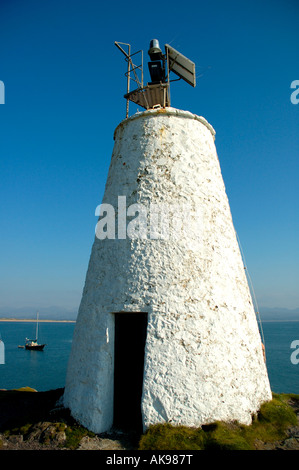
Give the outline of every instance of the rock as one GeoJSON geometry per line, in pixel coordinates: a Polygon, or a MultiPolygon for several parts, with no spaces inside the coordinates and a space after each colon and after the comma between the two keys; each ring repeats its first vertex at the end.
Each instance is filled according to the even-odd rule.
{"type": "Polygon", "coordinates": [[[282,444],[277,447],[277,449],[282,450],[299,450],[299,439],[295,438],[291,437],[293,438],[286,439],[282,444]]]}
{"type": "Polygon", "coordinates": [[[23,442],[23,435],[19,434],[17,435],[12,435],[8,437],[8,441],[12,444],[19,444],[23,442]]]}
{"type": "Polygon", "coordinates": [[[26,436],[26,440],[30,442],[33,441],[40,441],[42,433],[50,423],[47,422],[43,423],[40,422],[40,423],[35,424],[30,430],[29,434],[26,436]]]}
{"type": "Polygon", "coordinates": [[[108,439],[104,439],[97,437],[93,437],[93,438],[86,436],[82,438],[82,439],[77,450],[125,450],[125,449],[119,441],[108,439]]]}
{"type": "Polygon", "coordinates": [[[61,431],[59,432],[57,432],[53,440],[53,442],[59,445],[65,444],[66,439],[66,435],[65,432],[61,431]]]}
{"type": "Polygon", "coordinates": [[[30,432],[26,438],[27,441],[37,441],[41,443],[47,444],[51,443],[60,444],[64,444],[66,440],[66,435],[64,431],[67,426],[62,423],[50,423],[52,422],[40,422],[36,424],[31,428],[30,432]]]}
{"type": "Polygon", "coordinates": [[[290,428],[289,428],[287,432],[289,437],[299,438],[299,426],[294,426],[290,428]]]}
{"type": "Polygon", "coordinates": [[[55,423],[50,423],[50,425],[46,427],[41,436],[41,442],[46,443],[46,444],[51,442],[59,444],[63,444],[66,440],[66,436],[65,432],[57,429],[57,424],[55,423]]]}
{"type": "Polygon", "coordinates": [[[277,443],[266,443],[261,440],[257,439],[256,438],[254,445],[256,450],[275,450],[277,446],[277,443]]]}

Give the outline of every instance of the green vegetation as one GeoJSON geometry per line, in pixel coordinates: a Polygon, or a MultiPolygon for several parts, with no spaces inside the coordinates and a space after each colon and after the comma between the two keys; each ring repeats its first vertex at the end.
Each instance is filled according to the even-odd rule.
{"type": "Polygon", "coordinates": [[[36,390],[32,388],[27,386],[28,387],[23,387],[16,389],[11,390],[13,391],[20,392],[18,391],[27,392],[37,392],[36,390]]]}
{"type": "MultiPolygon", "coordinates": [[[[299,395],[291,394],[273,394],[273,400],[264,404],[250,426],[246,426],[236,422],[229,423],[219,422],[212,423],[198,428],[192,428],[184,426],[174,426],[169,423],[159,424],[150,427],[145,434],[140,437],[139,443],[134,440],[133,447],[142,450],[252,450],[262,448],[276,448],[286,441],[288,447],[294,443],[298,446],[298,428],[298,419],[296,413],[299,414],[299,395]],[[289,439],[290,435],[286,431],[293,426],[295,439],[289,439]]],[[[86,436],[92,438],[96,435],[77,423],[71,416],[68,409],[55,407],[58,400],[61,396],[63,390],[29,393],[34,390],[24,389],[0,392],[0,433],[3,442],[0,441],[0,449],[6,439],[13,439],[17,435],[22,435],[24,443],[37,442],[41,445],[59,448],[77,449],[82,438],[86,436]]]]}
{"type": "Polygon", "coordinates": [[[66,442],[62,445],[70,449],[76,449],[78,446],[82,438],[86,436],[91,437],[95,437],[95,434],[89,431],[85,428],[83,426],[77,425],[71,425],[73,426],[68,426],[65,430],[66,438],[66,442]]]}
{"type": "Polygon", "coordinates": [[[256,449],[256,441],[271,443],[287,438],[286,432],[289,427],[298,425],[296,413],[293,408],[288,404],[291,399],[299,404],[299,395],[273,394],[273,398],[270,402],[263,404],[259,413],[250,426],[242,425],[238,423],[228,423],[218,422],[198,428],[190,428],[183,426],[173,426],[168,423],[151,426],[148,430],[141,438],[139,444],[139,450],[252,450],[256,449]]]}
{"type": "Polygon", "coordinates": [[[202,429],[195,429],[183,426],[173,426],[168,423],[163,424],[158,424],[151,426],[145,434],[141,438],[139,445],[139,450],[200,450],[205,447],[206,435],[202,429]]]}

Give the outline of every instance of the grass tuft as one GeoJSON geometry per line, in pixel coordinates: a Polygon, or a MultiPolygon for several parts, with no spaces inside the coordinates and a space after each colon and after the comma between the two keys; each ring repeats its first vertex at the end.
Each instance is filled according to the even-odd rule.
{"type": "Polygon", "coordinates": [[[91,437],[95,437],[95,434],[82,426],[78,425],[71,425],[73,426],[69,426],[65,429],[66,439],[64,446],[70,449],[76,449],[78,446],[82,438],[86,436],[91,437]]]}
{"type": "Polygon", "coordinates": [[[258,440],[267,443],[272,443],[287,438],[287,429],[298,424],[297,416],[294,410],[289,404],[290,400],[297,402],[299,407],[299,395],[283,395],[273,394],[273,400],[262,405],[257,417],[250,426],[242,425],[236,422],[230,423],[217,422],[197,428],[191,428],[184,426],[174,426],[168,423],[151,426],[141,438],[139,444],[139,450],[245,450],[256,449],[255,444],[258,440]]]}
{"type": "Polygon", "coordinates": [[[158,424],[151,426],[147,432],[142,436],[139,445],[139,450],[172,450],[170,449],[178,450],[202,450],[205,446],[205,434],[202,429],[192,428],[181,426],[173,426],[168,423],[163,424],[158,424]]]}

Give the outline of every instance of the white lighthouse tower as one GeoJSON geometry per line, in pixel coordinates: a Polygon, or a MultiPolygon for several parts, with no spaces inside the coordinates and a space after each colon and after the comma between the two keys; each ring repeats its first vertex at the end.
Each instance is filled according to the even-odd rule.
{"type": "Polygon", "coordinates": [[[229,205],[214,142],[215,131],[203,117],[170,107],[169,94],[169,72],[173,72],[195,86],[195,65],[168,45],[164,56],[154,39],[150,49],[150,69],[152,82],[145,87],[141,82],[138,89],[125,95],[126,99],[139,104],[146,110],[125,118],[114,131],[115,142],[103,200],[98,210],[99,219],[74,334],[65,387],[64,403],[79,422],[96,433],[107,431],[113,426],[123,428],[142,425],[144,429],[154,423],[167,422],[189,426],[199,426],[219,420],[249,424],[262,403],[272,398],[258,325],[233,224],[229,205]]]}

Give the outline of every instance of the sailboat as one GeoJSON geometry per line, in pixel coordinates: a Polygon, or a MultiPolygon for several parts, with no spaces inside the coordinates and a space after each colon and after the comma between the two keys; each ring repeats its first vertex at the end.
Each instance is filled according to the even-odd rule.
{"type": "Polygon", "coordinates": [[[40,351],[44,349],[45,344],[39,344],[38,341],[38,313],[37,311],[36,329],[36,338],[35,340],[26,338],[25,347],[25,349],[30,350],[38,350],[40,351]]]}

